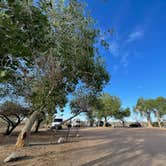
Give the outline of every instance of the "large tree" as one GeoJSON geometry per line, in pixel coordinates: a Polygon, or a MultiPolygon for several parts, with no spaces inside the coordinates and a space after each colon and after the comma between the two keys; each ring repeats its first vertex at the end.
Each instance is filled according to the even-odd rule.
{"type": "Polygon", "coordinates": [[[148,127],[152,127],[151,114],[154,113],[154,108],[155,110],[154,105],[154,101],[153,99],[149,99],[139,98],[136,105],[135,110],[140,112],[142,115],[147,117],[148,127]]]}
{"type": "MultiPolygon", "coordinates": [[[[83,6],[75,0],[71,0],[67,2],[62,0],[56,1],[45,1],[39,0],[36,4],[36,1],[22,1],[18,0],[12,1],[5,1],[1,1],[1,12],[0,25],[2,27],[2,33],[4,36],[2,43],[7,43],[1,50],[0,54],[1,58],[1,78],[1,82],[9,84],[15,91],[15,93],[22,95],[33,109],[33,113],[18,138],[17,146],[23,146],[34,122],[40,117],[43,116],[42,111],[45,111],[50,114],[54,114],[57,108],[63,108],[67,101],[67,95],[75,90],[76,86],[81,82],[85,83],[87,87],[91,89],[97,93],[102,90],[103,86],[109,81],[109,76],[105,68],[104,63],[96,48],[94,47],[99,38],[99,31],[95,28],[93,19],[88,15],[83,6]],[[22,87],[21,91],[18,87],[22,87]]],[[[106,45],[102,40],[101,44],[106,45]]]]}
{"type": "Polygon", "coordinates": [[[154,101],[154,105],[153,103],[154,107],[154,112],[157,118],[158,122],[158,126],[161,127],[161,123],[162,115],[163,117],[166,113],[166,98],[162,97],[157,97],[154,101]]]}
{"type": "Polygon", "coordinates": [[[138,99],[136,106],[136,110],[137,110],[143,115],[147,117],[148,125],[148,127],[152,127],[151,116],[152,113],[154,113],[154,114],[157,118],[159,127],[161,127],[161,120],[162,116],[166,114],[166,99],[163,97],[158,97],[155,99],[144,99],[142,98],[138,99]]]}

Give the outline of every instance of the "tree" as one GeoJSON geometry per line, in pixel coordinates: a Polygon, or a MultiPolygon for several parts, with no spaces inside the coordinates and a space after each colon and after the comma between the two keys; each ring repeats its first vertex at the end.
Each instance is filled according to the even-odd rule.
{"type": "Polygon", "coordinates": [[[47,37],[49,27],[47,17],[43,14],[41,9],[32,5],[33,1],[19,1],[21,0],[10,1],[2,0],[0,3],[0,36],[2,40],[0,42],[0,81],[12,80],[14,78],[13,74],[16,72],[19,65],[20,59],[24,60],[30,65],[34,58],[36,54],[40,55],[39,54],[44,52],[47,50],[50,43],[47,37]]]}
{"type": "Polygon", "coordinates": [[[94,111],[92,110],[86,113],[87,119],[89,121],[90,125],[90,127],[93,127],[95,120],[96,116],[94,111]]]}
{"type": "Polygon", "coordinates": [[[5,135],[7,135],[11,134],[11,133],[21,122],[24,118],[30,114],[30,110],[27,108],[25,108],[18,104],[10,101],[7,101],[1,105],[0,110],[0,118],[4,120],[7,124],[7,129],[6,127],[5,135]]]}
{"type": "MultiPolygon", "coordinates": [[[[36,18],[42,25],[43,31],[37,30],[37,34],[33,35],[40,39],[45,45],[43,47],[37,46],[42,49],[36,50],[32,43],[32,45],[27,45],[33,49],[33,56],[26,57],[28,60],[31,59],[31,69],[29,75],[33,74],[34,76],[32,79],[30,88],[28,90],[28,99],[33,108],[33,113],[18,138],[16,145],[19,146],[24,146],[27,141],[28,144],[27,138],[33,124],[37,119],[37,118],[42,116],[42,111],[46,110],[47,113],[52,114],[56,112],[56,108],[63,109],[67,101],[67,95],[75,91],[77,85],[81,82],[85,83],[87,87],[97,93],[101,91],[103,87],[109,80],[109,75],[105,68],[104,62],[94,46],[98,38],[99,32],[98,30],[94,28],[94,22],[90,16],[86,12],[83,6],[75,0],[70,0],[68,4],[63,1],[57,1],[57,4],[52,1],[48,2],[40,0],[38,5],[34,7],[33,3],[22,3],[16,0],[16,4],[22,5],[23,9],[28,9],[29,15],[27,15],[26,23],[31,23],[27,30],[31,35],[36,26],[36,18]],[[31,21],[31,15],[33,15],[35,20],[31,21]],[[44,34],[40,36],[35,36],[40,33],[44,34]]],[[[14,9],[17,6],[13,5],[14,9]]],[[[34,39],[32,34],[32,39],[34,39]]]]}
{"type": "Polygon", "coordinates": [[[114,114],[114,117],[117,119],[121,120],[123,124],[123,128],[124,127],[124,123],[125,123],[124,119],[125,117],[129,117],[130,115],[130,109],[129,108],[123,109],[122,107],[119,111],[114,114]]]}
{"type": "Polygon", "coordinates": [[[136,105],[135,109],[141,113],[143,115],[147,117],[148,127],[152,127],[151,117],[151,113],[154,112],[154,107],[155,109],[154,104],[154,100],[152,99],[148,99],[146,100],[142,98],[139,98],[136,105]]]}
{"type": "Polygon", "coordinates": [[[108,120],[108,117],[113,117],[119,110],[121,106],[121,102],[119,98],[115,96],[111,96],[108,94],[102,94],[98,99],[99,104],[97,106],[95,109],[96,111],[97,117],[100,119],[104,118],[104,126],[105,126],[108,120]]]}
{"type": "Polygon", "coordinates": [[[148,127],[152,127],[150,116],[151,116],[151,113],[154,113],[157,118],[159,128],[160,126],[161,128],[161,120],[162,116],[166,114],[166,99],[163,97],[158,97],[155,99],[150,99],[144,100],[146,99],[141,98],[137,101],[136,110],[137,110],[144,115],[147,116],[148,126],[148,127]]]}
{"type": "Polygon", "coordinates": [[[82,86],[79,86],[73,94],[73,97],[70,103],[71,111],[71,113],[75,115],[78,114],[82,113],[82,112],[86,113],[91,112],[92,108],[92,107],[94,104],[96,100],[96,96],[99,94],[95,92],[97,91],[92,91],[94,90],[89,88],[85,85],[80,85],[82,86]]]}
{"type": "Polygon", "coordinates": [[[166,99],[163,97],[157,97],[154,101],[154,112],[157,118],[158,122],[158,125],[161,129],[161,120],[162,116],[166,114],[166,99]]]}

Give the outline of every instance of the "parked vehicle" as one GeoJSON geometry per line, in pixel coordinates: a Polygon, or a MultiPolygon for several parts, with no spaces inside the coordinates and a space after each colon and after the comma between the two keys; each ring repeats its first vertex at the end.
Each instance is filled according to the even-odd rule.
{"type": "Polygon", "coordinates": [[[58,130],[62,129],[62,127],[61,123],[63,122],[63,118],[58,117],[60,118],[56,117],[52,120],[54,121],[51,123],[51,128],[53,129],[57,129],[58,130]]]}
{"type": "Polygon", "coordinates": [[[107,127],[111,127],[112,125],[108,122],[104,125],[107,127]]]}
{"type": "Polygon", "coordinates": [[[129,127],[134,128],[142,127],[140,123],[138,122],[134,123],[131,123],[129,126],[129,127]]]}
{"type": "Polygon", "coordinates": [[[72,127],[80,127],[81,125],[81,123],[79,119],[74,119],[72,122],[72,127]]]}

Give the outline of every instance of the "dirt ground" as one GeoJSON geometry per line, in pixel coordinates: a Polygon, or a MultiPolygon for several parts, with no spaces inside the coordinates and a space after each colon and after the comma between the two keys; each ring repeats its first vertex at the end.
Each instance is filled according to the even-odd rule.
{"type": "Polygon", "coordinates": [[[6,165],[2,162],[10,153],[15,151],[18,154],[23,157],[22,160],[20,160],[6,164],[10,166],[88,166],[92,165],[97,166],[99,165],[104,166],[166,166],[166,130],[154,129],[122,129],[100,128],[86,128],[79,131],[80,137],[74,137],[76,130],[72,131],[67,143],[60,144],[56,144],[57,139],[61,136],[65,136],[67,131],[63,130],[54,134],[50,131],[41,130],[40,132],[36,134],[32,133],[31,138],[31,143],[29,147],[17,149],[16,150],[14,146],[18,132],[14,132],[11,136],[4,136],[0,133],[0,165],[6,165]]]}

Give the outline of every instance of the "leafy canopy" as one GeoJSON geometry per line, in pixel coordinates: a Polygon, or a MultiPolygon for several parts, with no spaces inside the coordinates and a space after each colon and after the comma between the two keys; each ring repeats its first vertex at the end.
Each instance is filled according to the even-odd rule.
{"type": "Polygon", "coordinates": [[[109,81],[109,75],[106,70],[104,62],[95,47],[95,44],[99,42],[99,30],[95,28],[95,22],[85,9],[83,5],[76,0],[62,1],[64,0],[52,0],[48,1],[40,0],[36,3],[36,1],[26,1],[16,0],[10,1],[2,0],[0,6],[1,7],[0,14],[0,33],[2,39],[0,45],[0,62],[1,66],[0,77],[0,82],[10,84],[15,91],[16,94],[21,95],[26,98],[26,99],[34,109],[39,110],[44,109],[50,113],[54,113],[57,107],[63,108],[67,101],[67,95],[75,91],[77,85],[81,82],[85,83],[86,87],[90,89],[96,94],[102,90],[104,85],[109,81]]]}
{"type": "Polygon", "coordinates": [[[112,116],[114,116],[119,110],[121,106],[121,102],[119,98],[115,96],[111,96],[108,94],[105,94],[101,95],[98,99],[99,104],[95,106],[97,107],[95,109],[98,119],[106,118],[112,116]]]}

